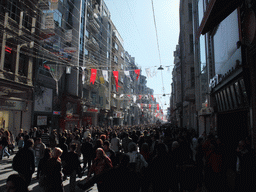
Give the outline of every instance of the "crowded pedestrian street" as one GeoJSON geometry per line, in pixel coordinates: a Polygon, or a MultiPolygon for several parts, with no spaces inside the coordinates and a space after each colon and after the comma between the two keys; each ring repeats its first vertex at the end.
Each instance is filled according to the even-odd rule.
{"type": "MultiPolygon", "coordinates": [[[[223,191],[241,192],[246,191],[253,191],[255,186],[255,156],[247,140],[242,140],[237,144],[237,148],[234,152],[235,157],[227,156],[230,151],[214,132],[207,134],[197,135],[193,129],[179,128],[171,124],[149,124],[151,125],[100,127],[76,127],[71,131],[66,131],[59,133],[53,129],[50,134],[47,129],[31,129],[29,133],[21,131],[13,143],[13,149],[11,146],[3,147],[1,152],[0,187],[2,191],[11,187],[23,186],[30,191],[97,191],[101,192],[120,191],[160,191],[173,192],[196,191],[208,192],[223,191]],[[232,169],[231,160],[235,161],[236,170],[232,169]]],[[[10,132],[1,130],[1,143],[4,143],[6,136],[10,132]]]]}
{"type": "Polygon", "coordinates": [[[256,0],[0,0],[0,192],[171,192],[256,192],[256,14],[256,0]]]}

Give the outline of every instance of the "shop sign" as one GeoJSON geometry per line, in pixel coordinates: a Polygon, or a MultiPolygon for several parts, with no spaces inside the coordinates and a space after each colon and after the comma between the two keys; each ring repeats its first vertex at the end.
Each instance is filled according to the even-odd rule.
{"type": "Polygon", "coordinates": [[[53,115],[61,115],[61,111],[53,111],[53,115]]]}
{"type": "Polygon", "coordinates": [[[209,88],[213,88],[216,87],[217,84],[222,80],[221,76],[223,75],[220,74],[216,74],[211,80],[210,78],[209,88]]]}
{"type": "Polygon", "coordinates": [[[37,116],[37,126],[46,125],[47,125],[47,116],[37,116]]]}
{"type": "Polygon", "coordinates": [[[90,108],[86,110],[88,111],[86,112],[98,112],[98,109],[90,108]]]}
{"type": "Polygon", "coordinates": [[[209,115],[213,113],[214,111],[212,107],[204,107],[206,108],[202,108],[199,112],[199,116],[205,115],[209,115]]]}
{"type": "Polygon", "coordinates": [[[26,103],[22,101],[5,100],[0,100],[0,108],[2,109],[17,110],[24,110],[25,112],[26,107],[26,103]]]}

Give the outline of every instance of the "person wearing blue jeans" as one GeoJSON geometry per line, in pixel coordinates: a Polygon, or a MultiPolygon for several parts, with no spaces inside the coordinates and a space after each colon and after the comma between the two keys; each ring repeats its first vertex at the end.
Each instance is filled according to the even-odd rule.
{"type": "Polygon", "coordinates": [[[6,153],[9,159],[10,154],[8,153],[7,146],[3,146],[1,157],[2,160],[5,154],[6,153]]]}

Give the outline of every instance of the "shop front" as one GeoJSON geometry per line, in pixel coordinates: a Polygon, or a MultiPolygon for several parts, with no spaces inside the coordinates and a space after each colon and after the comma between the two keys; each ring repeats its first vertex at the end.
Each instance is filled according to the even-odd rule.
{"type": "Polygon", "coordinates": [[[92,125],[97,126],[98,124],[98,116],[99,112],[98,108],[96,108],[90,107],[83,111],[82,125],[85,126],[92,125]]]}
{"type": "Polygon", "coordinates": [[[80,117],[81,111],[81,106],[80,99],[77,98],[70,95],[65,94],[64,96],[63,94],[63,100],[62,105],[61,116],[59,117],[60,127],[61,131],[68,130],[73,131],[75,127],[81,127],[81,115],[80,117]]]}
{"type": "Polygon", "coordinates": [[[235,168],[236,163],[235,152],[239,141],[251,135],[250,122],[250,111],[248,97],[247,92],[245,86],[245,81],[241,72],[240,75],[233,77],[228,83],[227,79],[221,81],[212,91],[212,100],[215,100],[214,104],[216,111],[216,118],[212,119],[215,121],[217,128],[217,134],[224,144],[226,148],[227,155],[229,159],[231,168],[235,168]]]}
{"type": "Polygon", "coordinates": [[[11,131],[15,136],[19,133],[20,128],[22,128],[26,131],[30,131],[29,130],[31,126],[31,108],[32,102],[18,100],[6,99],[0,98],[0,128],[11,131]]]}

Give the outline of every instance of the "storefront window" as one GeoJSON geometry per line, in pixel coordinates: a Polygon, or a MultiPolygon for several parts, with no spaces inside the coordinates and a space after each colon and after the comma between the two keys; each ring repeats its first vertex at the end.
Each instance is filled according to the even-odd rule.
{"type": "Polygon", "coordinates": [[[242,79],[241,78],[240,83],[242,92],[245,105],[246,104],[248,104],[247,95],[247,93],[245,87],[244,80],[242,79]]]}
{"type": "Polygon", "coordinates": [[[219,100],[217,94],[215,94],[215,98],[217,103],[218,111],[221,111],[219,100]]]}
{"type": "Polygon", "coordinates": [[[224,111],[222,102],[221,98],[220,93],[217,94],[219,102],[219,107],[221,111],[223,111],[223,109],[224,111]]]}
{"type": "Polygon", "coordinates": [[[0,128],[8,129],[9,125],[9,111],[0,111],[0,128]]]}
{"type": "Polygon", "coordinates": [[[238,82],[236,82],[235,85],[235,87],[237,95],[238,104],[240,105],[242,101],[241,100],[241,94],[238,82]]]}
{"type": "Polygon", "coordinates": [[[231,109],[233,109],[233,107],[231,95],[229,88],[226,89],[228,99],[230,106],[231,109]]]}
{"type": "Polygon", "coordinates": [[[230,87],[233,100],[234,104],[234,107],[237,108],[237,102],[235,92],[234,87],[232,84],[230,87]]]}
{"type": "Polygon", "coordinates": [[[227,109],[224,97],[223,92],[220,92],[221,99],[223,108],[223,110],[227,110],[227,109]]]}
{"type": "Polygon", "coordinates": [[[228,100],[226,92],[226,90],[223,90],[223,92],[225,103],[228,111],[230,109],[228,100]]]}

